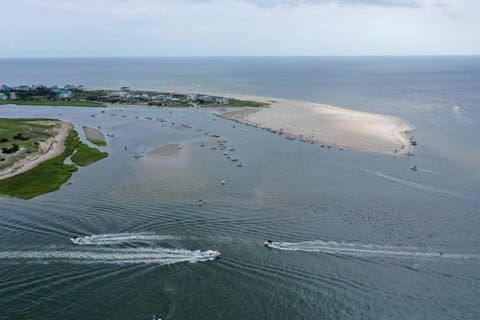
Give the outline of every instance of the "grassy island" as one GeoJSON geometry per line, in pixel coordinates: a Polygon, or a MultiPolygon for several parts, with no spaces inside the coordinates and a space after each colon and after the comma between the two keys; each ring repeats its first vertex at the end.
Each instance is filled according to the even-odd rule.
{"type": "Polygon", "coordinates": [[[57,190],[62,184],[66,182],[77,169],[75,165],[64,164],[65,159],[72,154],[79,143],[78,134],[72,130],[65,141],[65,151],[59,156],[44,162],[32,169],[24,173],[0,181],[0,194],[26,199],[30,199],[42,194],[57,190]]]}
{"type": "MultiPolygon", "coordinates": [[[[51,192],[56,190],[71,177],[72,173],[78,170],[76,166],[86,166],[91,164],[108,156],[108,154],[86,145],[81,142],[75,129],[70,131],[63,142],[64,148],[60,155],[42,162],[25,172],[0,180],[0,195],[4,195],[26,199],[30,199],[45,193],[51,192]],[[65,164],[65,160],[70,156],[73,164],[65,164]]],[[[0,119],[0,133],[3,145],[7,145],[1,149],[0,156],[9,159],[8,163],[11,167],[23,160],[28,159],[28,156],[35,152],[39,152],[40,143],[47,141],[54,133],[53,129],[61,123],[57,120],[45,119],[0,119]],[[8,145],[11,136],[17,137],[18,144],[8,145]]],[[[3,165],[3,169],[8,168],[7,165],[3,165]]],[[[1,162],[7,164],[7,160],[1,162]]]]}
{"type": "Polygon", "coordinates": [[[107,157],[108,157],[108,153],[101,151],[95,148],[90,147],[82,142],[77,148],[75,154],[73,154],[71,158],[72,162],[79,166],[87,166],[107,157]]]}
{"type": "Polygon", "coordinates": [[[59,124],[58,122],[47,119],[0,119],[0,171],[10,166],[11,166],[23,157],[33,154],[39,151],[47,141],[54,133],[59,124]]]}

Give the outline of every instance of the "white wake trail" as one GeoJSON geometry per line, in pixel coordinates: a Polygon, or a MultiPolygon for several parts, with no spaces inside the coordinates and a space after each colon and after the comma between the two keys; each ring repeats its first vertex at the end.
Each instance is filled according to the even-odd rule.
{"type": "Polygon", "coordinates": [[[165,240],[181,240],[182,237],[173,236],[169,235],[158,235],[154,233],[115,233],[113,234],[104,234],[94,235],[79,237],[75,237],[70,239],[72,243],[79,245],[107,245],[127,243],[138,242],[153,242],[165,240]]]}
{"type": "Polygon", "coordinates": [[[211,250],[203,251],[197,250],[193,251],[182,249],[154,248],[135,248],[133,249],[107,249],[83,251],[62,251],[58,250],[54,251],[0,251],[0,260],[25,261],[29,263],[59,263],[90,264],[157,264],[164,265],[185,262],[196,262],[213,260],[221,254],[217,251],[211,250]]]}
{"type": "Polygon", "coordinates": [[[459,197],[463,196],[456,192],[427,185],[412,181],[399,178],[392,176],[376,171],[369,170],[364,168],[359,168],[364,172],[374,175],[383,179],[409,187],[424,191],[431,192],[439,194],[449,195],[459,197]]]}
{"type": "Polygon", "coordinates": [[[268,246],[273,249],[292,251],[314,252],[318,252],[341,255],[345,255],[363,257],[383,257],[406,258],[433,258],[456,259],[480,259],[480,255],[476,254],[452,253],[447,253],[428,251],[423,251],[415,247],[404,247],[386,246],[365,244],[349,243],[315,240],[295,243],[289,242],[274,242],[268,246]]]}

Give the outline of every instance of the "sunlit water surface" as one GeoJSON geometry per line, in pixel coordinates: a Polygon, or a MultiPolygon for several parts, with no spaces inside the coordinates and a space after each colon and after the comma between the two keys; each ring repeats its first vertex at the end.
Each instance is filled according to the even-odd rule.
{"type": "Polygon", "coordinates": [[[58,191],[28,201],[0,198],[0,319],[34,318],[41,319],[150,319],[154,312],[166,319],[475,319],[480,317],[478,302],[480,291],[480,210],[479,85],[479,58],[280,58],[218,59],[8,60],[0,60],[0,82],[16,84],[44,83],[51,84],[81,83],[88,86],[117,87],[121,85],[163,90],[230,92],[311,100],[404,117],[416,126],[415,136],[419,143],[415,157],[388,156],[331,149],[295,141],[213,116],[217,110],[97,108],[0,106],[1,117],[51,117],[73,122],[84,140],[81,126],[101,127],[108,137],[109,158],[80,170],[58,191]],[[178,156],[157,159],[133,157],[164,143],[180,143],[184,147],[178,156]],[[228,151],[245,165],[240,168],[220,151],[210,149],[218,143],[209,134],[219,134],[234,151],[228,151]],[[274,241],[271,250],[262,246],[266,238],[274,241]],[[221,251],[220,259],[212,259],[213,251],[221,251]],[[415,164],[419,171],[409,170],[415,164]]]}

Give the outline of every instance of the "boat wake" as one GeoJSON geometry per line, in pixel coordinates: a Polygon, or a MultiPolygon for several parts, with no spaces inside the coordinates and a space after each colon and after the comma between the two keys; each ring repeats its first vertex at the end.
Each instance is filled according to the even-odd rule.
{"type": "Polygon", "coordinates": [[[345,255],[361,257],[382,257],[405,258],[433,258],[456,259],[480,259],[480,255],[476,254],[470,254],[448,253],[428,251],[422,251],[418,248],[414,247],[405,247],[387,246],[340,242],[315,240],[295,243],[287,242],[273,242],[268,244],[269,248],[288,251],[319,252],[338,255],[345,255]]]}
{"type": "Polygon", "coordinates": [[[140,242],[144,243],[149,242],[155,242],[165,240],[181,240],[182,237],[167,235],[158,235],[154,233],[117,233],[115,234],[103,234],[70,238],[71,242],[77,245],[109,245],[127,243],[140,242]]]}
{"type": "Polygon", "coordinates": [[[439,173],[436,171],[428,169],[420,168],[418,168],[418,171],[427,173],[436,174],[438,175],[439,173]]]}
{"type": "Polygon", "coordinates": [[[107,249],[83,251],[78,251],[74,250],[70,251],[0,251],[0,260],[9,260],[16,261],[21,260],[30,263],[39,263],[43,264],[54,263],[95,264],[154,264],[165,265],[183,262],[197,262],[214,260],[221,254],[217,251],[211,250],[203,251],[197,250],[193,251],[181,249],[155,248],[136,248],[134,249],[107,249]]]}
{"type": "Polygon", "coordinates": [[[383,179],[409,187],[415,188],[419,190],[441,194],[459,197],[462,194],[452,191],[438,188],[426,185],[416,182],[399,178],[385,174],[380,172],[374,171],[367,169],[359,168],[364,172],[374,175],[383,179]]]}

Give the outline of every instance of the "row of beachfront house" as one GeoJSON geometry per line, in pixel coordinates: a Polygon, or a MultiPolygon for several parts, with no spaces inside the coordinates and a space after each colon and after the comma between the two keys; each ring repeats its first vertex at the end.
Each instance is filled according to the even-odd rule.
{"type": "Polygon", "coordinates": [[[0,87],[0,91],[5,93],[6,92],[10,92],[21,91],[26,92],[30,91],[37,90],[51,91],[52,93],[56,93],[59,91],[80,90],[84,90],[86,88],[82,85],[65,85],[63,88],[56,86],[34,85],[30,86],[28,85],[10,86],[3,84],[0,87]]]}
{"type": "Polygon", "coordinates": [[[26,92],[38,90],[45,91],[58,95],[59,98],[63,99],[67,99],[72,98],[73,95],[72,90],[85,90],[84,86],[80,85],[65,85],[62,89],[56,86],[34,85],[30,86],[26,85],[23,85],[11,87],[4,84],[0,86],[0,101],[4,101],[10,99],[16,99],[16,92],[26,92]]]}
{"type": "Polygon", "coordinates": [[[195,95],[197,94],[186,95],[184,99],[180,99],[170,94],[163,94],[155,95],[151,96],[145,93],[130,93],[130,87],[122,87],[120,91],[109,92],[106,96],[106,98],[111,98],[132,99],[148,101],[156,101],[166,103],[174,103],[191,102],[206,103],[229,104],[230,102],[229,98],[219,97],[214,97],[206,95],[195,95]]]}

